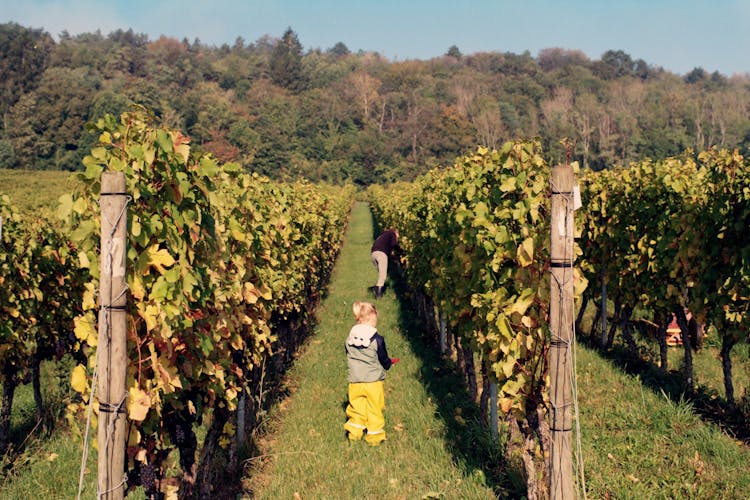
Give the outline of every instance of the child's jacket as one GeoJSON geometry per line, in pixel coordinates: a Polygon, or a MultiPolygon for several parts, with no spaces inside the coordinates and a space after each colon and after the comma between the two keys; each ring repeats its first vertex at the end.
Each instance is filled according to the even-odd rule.
{"type": "Polygon", "coordinates": [[[386,370],[390,369],[392,363],[388,355],[384,338],[378,334],[376,329],[370,325],[358,324],[351,329],[345,345],[348,365],[348,383],[376,382],[385,379],[386,370]]]}

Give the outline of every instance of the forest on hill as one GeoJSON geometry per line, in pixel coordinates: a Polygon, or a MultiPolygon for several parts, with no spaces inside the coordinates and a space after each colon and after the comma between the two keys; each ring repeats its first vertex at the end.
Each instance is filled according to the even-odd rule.
{"type": "Polygon", "coordinates": [[[747,153],[750,146],[750,74],[727,76],[698,67],[681,76],[617,50],[610,50],[594,61],[576,49],[548,48],[536,55],[492,52],[464,54],[454,45],[442,56],[427,60],[390,61],[374,52],[352,52],[341,42],[330,48],[306,50],[291,26],[278,38],[267,35],[249,44],[239,36],[233,45],[208,46],[199,42],[162,37],[155,41],[132,30],[74,35],[63,32],[57,41],[45,31],[9,23],[0,25],[0,168],[76,170],[97,139],[85,126],[109,113],[118,115],[135,103],[151,110],[167,126],[184,131],[195,146],[211,152],[221,161],[237,162],[246,170],[282,180],[301,178],[335,183],[348,182],[364,185],[401,179],[410,180],[436,166],[451,165],[456,157],[480,146],[494,147],[509,139],[539,137],[550,162],[562,161],[568,149],[581,164],[598,170],[647,158],[658,159],[717,146],[747,153]]]}

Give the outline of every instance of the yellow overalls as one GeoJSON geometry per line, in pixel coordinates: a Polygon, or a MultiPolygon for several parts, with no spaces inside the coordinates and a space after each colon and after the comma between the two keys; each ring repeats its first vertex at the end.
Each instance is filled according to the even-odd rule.
{"type": "Polygon", "coordinates": [[[350,383],[348,387],[349,402],[346,412],[348,419],[344,427],[348,434],[349,439],[353,441],[361,439],[366,429],[365,441],[371,445],[377,445],[387,438],[384,427],[385,422],[382,410],[385,408],[384,395],[384,380],[374,382],[350,383]]]}
{"type": "Polygon", "coordinates": [[[361,440],[364,434],[366,443],[376,446],[386,439],[385,426],[383,411],[385,407],[384,388],[384,382],[386,370],[378,358],[378,342],[380,342],[382,351],[381,355],[387,357],[384,340],[380,336],[376,339],[377,332],[374,327],[362,324],[353,326],[346,343],[348,374],[348,396],[349,402],[346,410],[347,420],[344,427],[348,434],[348,438],[352,441],[361,440]]]}

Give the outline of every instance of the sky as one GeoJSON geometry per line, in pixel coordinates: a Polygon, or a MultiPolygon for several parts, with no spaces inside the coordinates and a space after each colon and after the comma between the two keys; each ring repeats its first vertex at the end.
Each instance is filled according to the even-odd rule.
{"type": "Polygon", "coordinates": [[[696,67],[730,76],[736,73],[750,75],[750,0],[0,0],[0,23],[14,22],[26,27],[43,29],[56,38],[63,30],[73,35],[99,30],[104,36],[117,29],[130,30],[155,40],[163,35],[213,46],[232,45],[239,36],[249,44],[266,35],[279,38],[288,27],[294,31],[305,50],[316,49],[327,50],[342,41],[353,53],[360,50],[377,52],[392,61],[437,58],[455,44],[463,54],[490,52],[530,53],[534,58],[544,48],[579,50],[592,59],[599,59],[608,50],[622,50],[634,58],[679,74],[686,74],[696,67]]]}

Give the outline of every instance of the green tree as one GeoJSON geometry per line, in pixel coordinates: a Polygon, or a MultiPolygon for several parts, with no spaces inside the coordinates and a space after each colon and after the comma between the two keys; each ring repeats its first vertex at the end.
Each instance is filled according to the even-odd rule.
{"type": "Polygon", "coordinates": [[[461,59],[463,55],[459,49],[456,45],[451,45],[447,51],[446,54],[448,56],[453,57],[457,59],[461,59]]]}
{"type": "Polygon", "coordinates": [[[79,141],[85,138],[85,124],[89,121],[91,104],[100,84],[99,80],[86,69],[49,68],[43,75],[36,90],[24,95],[13,108],[9,115],[8,135],[13,145],[21,167],[26,168],[59,169],[75,170],[80,167],[80,162],[88,151],[80,151],[79,141]]]}
{"type": "Polygon", "coordinates": [[[476,131],[476,144],[490,148],[496,148],[507,133],[506,127],[503,122],[498,101],[489,95],[480,95],[474,102],[470,116],[472,124],[476,131]]]}
{"type": "Polygon", "coordinates": [[[590,65],[590,61],[584,53],[578,50],[569,50],[556,47],[541,49],[537,57],[537,62],[544,71],[549,72],[572,66],[581,66],[585,67],[590,65]]]}
{"type": "Polygon", "coordinates": [[[601,61],[593,66],[600,77],[606,80],[610,80],[627,76],[633,76],[635,69],[635,65],[630,55],[621,50],[607,50],[602,56],[601,61]]]}
{"type": "Polygon", "coordinates": [[[289,27],[275,46],[271,55],[269,71],[271,79],[275,84],[294,92],[300,91],[306,87],[304,80],[302,69],[302,47],[296,34],[293,30],[289,27]]]}
{"type": "Polygon", "coordinates": [[[329,53],[337,57],[344,57],[349,55],[350,51],[346,45],[342,42],[337,42],[333,47],[329,49],[329,53]]]}
{"type": "Polygon", "coordinates": [[[684,79],[686,83],[691,84],[699,83],[705,80],[708,76],[706,72],[703,68],[699,67],[695,67],[695,68],[685,75],[684,79]]]}
{"type": "Polygon", "coordinates": [[[256,147],[254,160],[248,170],[279,179],[289,179],[294,168],[292,161],[294,154],[300,146],[301,139],[297,129],[303,120],[296,97],[265,80],[258,80],[248,92],[246,101],[249,112],[249,120],[252,121],[254,130],[258,133],[260,140],[256,147]]]}
{"type": "Polygon", "coordinates": [[[306,90],[311,91],[324,88],[330,89],[338,85],[336,84],[351,73],[355,64],[350,58],[333,55],[329,53],[322,53],[319,51],[312,51],[306,54],[302,61],[302,71],[308,84],[306,90]]]}
{"type": "Polygon", "coordinates": [[[573,115],[574,95],[572,90],[567,87],[559,87],[554,89],[553,95],[541,103],[541,107],[543,116],[543,126],[547,140],[545,146],[552,158],[554,162],[562,162],[566,160],[566,150],[560,143],[560,139],[567,138],[574,139],[576,135],[576,130],[573,121],[573,115]]]}
{"type": "Polygon", "coordinates": [[[34,89],[38,83],[40,75],[44,72],[48,64],[50,53],[54,46],[54,42],[48,33],[41,30],[25,28],[15,23],[0,24],[0,117],[1,119],[22,95],[34,89]]]}
{"type": "Polygon", "coordinates": [[[11,141],[4,139],[0,139],[0,169],[10,169],[15,168],[17,162],[14,150],[11,141]]]}
{"type": "Polygon", "coordinates": [[[538,55],[490,52],[462,54],[454,44],[444,56],[425,61],[390,62],[375,52],[352,53],[342,41],[328,49],[304,52],[296,34],[289,27],[280,39],[266,34],[248,45],[241,37],[220,47],[163,37],[153,41],[130,30],[118,30],[105,36],[98,32],[71,35],[63,31],[57,44],[45,33],[11,24],[0,25],[0,140],[10,141],[3,146],[3,164],[35,168],[75,168],[82,151],[90,150],[91,140],[83,124],[108,112],[119,115],[132,101],[151,110],[166,124],[189,134],[194,144],[208,148],[220,157],[241,162],[246,168],[277,177],[303,175],[311,178],[372,180],[408,177],[428,167],[449,164],[455,155],[472,149],[479,143],[492,145],[503,139],[541,137],[548,160],[559,159],[563,135],[576,141],[576,155],[595,169],[650,157],[657,159],[690,146],[698,150],[716,145],[732,148],[746,144],[750,122],[746,112],[750,98],[750,80],[744,76],[727,77],[697,68],[683,77],[655,67],[620,50],[605,51],[600,60],[589,60],[581,51],[556,48],[542,49],[538,55]]]}

